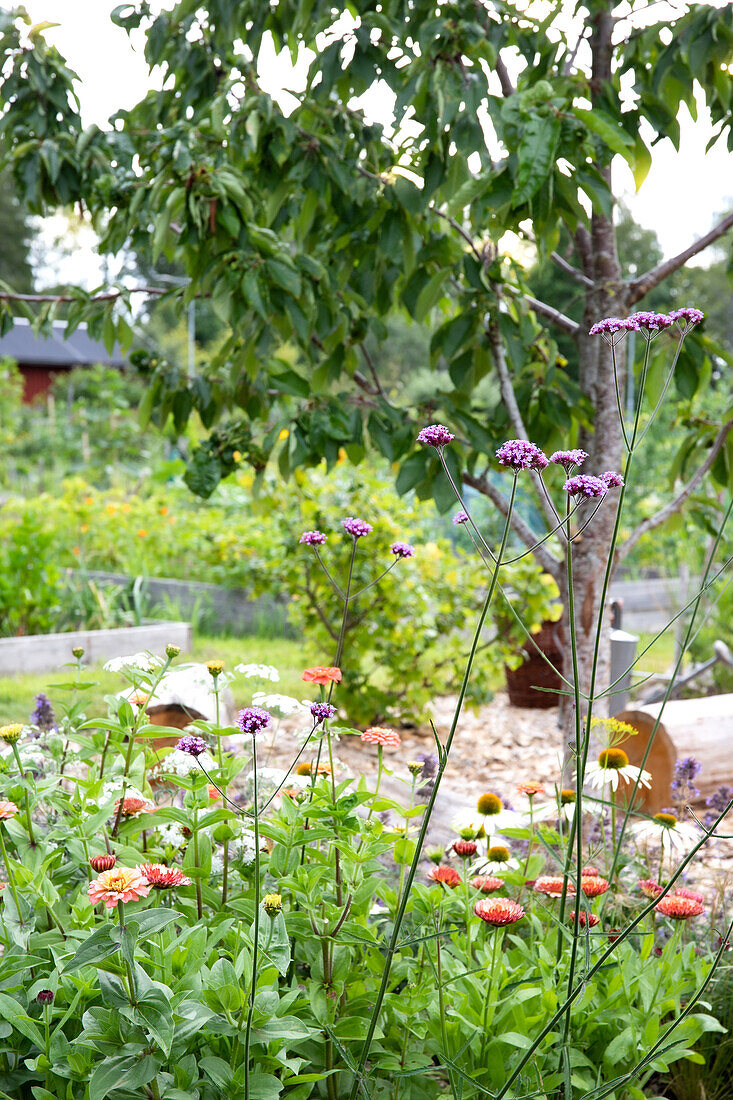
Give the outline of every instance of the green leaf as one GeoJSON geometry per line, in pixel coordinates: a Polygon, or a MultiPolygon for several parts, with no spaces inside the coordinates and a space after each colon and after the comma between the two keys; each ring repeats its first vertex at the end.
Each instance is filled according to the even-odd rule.
{"type": "Polygon", "coordinates": [[[277,1100],[284,1086],[282,1082],[273,1075],[256,1071],[250,1076],[249,1087],[249,1092],[250,1100],[277,1100]]]}
{"type": "Polygon", "coordinates": [[[633,167],[635,161],[634,142],[621,125],[599,109],[587,110],[575,107],[574,113],[580,120],[584,122],[588,129],[602,140],[611,151],[620,155],[633,167]]]}
{"type": "Polygon", "coordinates": [[[137,1089],[151,1081],[158,1071],[159,1062],[149,1055],[142,1058],[138,1056],[120,1056],[112,1058],[108,1057],[97,1066],[89,1082],[89,1100],[103,1100],[111,1092],[124,1085],[132,1090],[137,1089]]]}
{"type": "Polygon", "coordinates": [[[521,138],[518,153],[519,164],[512,199],[512,208],[516,208],[530,199],[540,188],[546,180],[555,160],[555,156],[561,128],[561,121],[555,114],[541,116],[536,115],[531,118],[525,127],[521,138]]]}
{"type": "Polygon", "coordinates": [[[414,317],[419,322],[424,321],[430,311],[436,304],[441,297],[444,285],[449,274],[449,269],[441,269],[430,277],[429,281],[421,291],[418,296],[414,311],[414,317]]]}
{"type": "Polygon", "coordinates": [[[43,1036],[37,1024],[27,1016],[21,1005],[12,997],[4,993],[0,993],[0,1016],[16,1030],[29,1039],[42,1050],[44,1049],[44,1041],[43,1036]]]}
{"type": "Polygon", "coordinates": [[[634,148],[634,161],[632,168],[636,189],[638,191],[644,182],[650,170],[652,163],[652,157],[650,151],[640,135],[637,135],[634,148]]]}
{"type": "Polygon", "coordinates": [[[301,277],[294,267],[278,259],[268,259],[265,263],[265,267],[273,282],[295,298],[299,297],[301,293],[301,277]]]}
{"type": "Polygon", "coordinates": [[[178,918],[182,919],[183,915],[175,910],[160,907],[148,910],[131,915],[128,919],[127,924],[136,924],[138,928],[138,936],[142,937],[156,933],[178,918]]]}
{"type": "Polygon", "coordinates": [[[92,933],[80,946],[73,957],[64,967],[65,973],[104,959],[108,957],[121,949],[122,939],[118,928],[111,925],[105,925],[92,933]]]}

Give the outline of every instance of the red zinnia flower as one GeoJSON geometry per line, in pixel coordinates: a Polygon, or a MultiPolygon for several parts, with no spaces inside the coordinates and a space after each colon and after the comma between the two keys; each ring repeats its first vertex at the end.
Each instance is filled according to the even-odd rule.
{"type": "Polygon", "coordinates": [[[470,885],[476,889],[483,893],[490,893],[499,889],[504,885],[504,881],[497,877],[480,875],[473,877],[470,881],[470,885]]]}
{"type": "Polygon", "coordinates": [[[340,668],[333,666],[317,666],[303,671],[302,679],[307,682],[311,682],[319,685],[324,686],[331,682],[340,682],[342,679],[342,674],[340,668]]]}
{"type": "MultiPolygon", "coordinates": [[[[594,927],[600,923],[600,917],[592,913],[586,914],[585,910],[580,910],[578,916],[578,922],[580,927],[584,928],[588,922],[589,927],[594,927]]],[[[571,917],[571,922],[574,922],[574,913],[571,917]]]]}
{"type": "Polygon", "coordinates": [[[452,889],[456,888],[461,882],[461,876],[454,868],[444,865],[440,865],[430,869],[427,873],[427,877],[434,881],[445,885],[452,889]]]}
{"type": "Polygon", "coordinates": [[[666,896],[657,902],[656,909],[665,916],[675,919],[687,919],[692,917],[701,915],[704,911],[704,904],[693,899],[675,894],[666,896]]]}
{"type": "Polygon", "coordinates": [[[461,839],[454,842],[452,846],[455,853],[462,858],[468,858],[476,854],[478,847],[475,841],[461,839]]]}
{"type": "Polygon", "coordinates": [[[581,878],[581,887],[586,897],[592,898],[600,895],[606,892],[609,887],[608,881],[598,876],[589,876],[583,875],[581,878]]]}
{"type": "Polygon", "coordinates": [[[180,886],[187,886],[191,884],[191,880],[179,870],[162,864],[151,864],[147,863],[139,865],[137,869],[147,880],[151,886],[159,889],[172,888],[180,886]]]}
{"type": "MultiPolygon", "coordinates": [[[[534,889],[551,897],[561,897],[563,890],[563,877],[541,876],[534,883],[534,889]]],[[[569,878],[567,884],[566,896],[573,896],[576,892],[575,885],[569,878]]]]}
{"type": "Polygon", "coordinates": [[[653,880],[638,880],[638,887],[647,898],[654,898],[659,896],[664,888],[661,885],[653,880]]]}
{"type": "MultiPolygon", "coordinates": [[[[135,797],[127,797],[122,802],[121,817],[134,817],[139,816],[144,813],[149,813],[154,812],[156,808],[154,804],[142,799],[135,797]]],[[[115,814],[120,811],[120,800],[117,800],[114,807],[115,814]]]]}
{"type": "Polygon", "coordinates": [[[381,727],[369,727],[361,736],[361,741],[366,743],[379,745],[387,747],[398,747],[401,743],[401,739],[398,733],[390,729],[381,727]]]}
{"type": "Polygon", "coordinates": [[[100,854],[90,857],[89,862],[91,867],[98,874],[102,872],[111,870],[116,865],[117,857],[113,854],[100,854]]]}
{"type": "Polygon", "coordinates": [[[516,922],[525,915],[524,908],[518,903],[510,899],[500,898],[493,898],[479,900],[474,907],[474,913],[487,923],[496,926],[502,926],[516,922]]]}

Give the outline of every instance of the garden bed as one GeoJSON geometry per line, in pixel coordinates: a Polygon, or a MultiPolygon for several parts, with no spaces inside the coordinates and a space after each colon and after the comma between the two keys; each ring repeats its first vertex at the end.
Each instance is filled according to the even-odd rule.
{"type": "Polygon", "coordinates": [[[189,622],[160,620],[138,626],[95,630],[84,630],[6,638],[0,639],[0,675],[55,670],[72,659],[72,649],[79,647],[84,650],[84,663],[90,663],[145,650],[160,651],[169,643],[176,644],[184,654],[190,652],[192,647],[192,628],[189,622]]]}

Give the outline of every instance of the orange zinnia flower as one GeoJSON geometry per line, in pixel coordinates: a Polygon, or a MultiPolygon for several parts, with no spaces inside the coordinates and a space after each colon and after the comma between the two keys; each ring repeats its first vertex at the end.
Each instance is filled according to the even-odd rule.
{"type": "Polygon", "coordinates": [[[302,679],[307,682],[311,682],[319,685],[324,686],[331,682],[340,682],[342,679],[342,674],[340,669],[336,667],[317,666],[303,671],[302,679]]]}
{"type": "Polygon", "coordinates": [[[389,747],[398,747],[401,743],[401,739],[398,733],[388,728],[378,727],[369,727],[361,736],[361,741],[370,744],[374,744],[389,747]]]}
{"type": "MultiPolygon", "coordinates": [[[[534,889],[551,897],[561,897],[563,890],[563,877],[541,876],[534,882],[534,889]]],[[[574,895],[576,892],[575,886],[571,880],[568,880],[567,885],[566,896],[574,895]]]]}
{"type": "Polygon", "coordinates": [[[501,888],[504,884],[504,881],[497,877],[480,875],[473,877],[470,881],[470,885],[476,889],[483,893],[490,893],[501,888]]]}
{"type": "Polygon", "coordinates": [[[674,894],[666,896],[656,903],[656,909],[665,916],[675,919],[685,919],[701,915],[704,911],[704,905],[696,900],[674,894]]]}
{"type": "Polygon", "coordinates": [[[544,786],[541,782],[531,781],[520,783],[517,787],[518,791],[530,797],[539,794],[543,794],[545,790],[544,786]]]}
{"type": "Polygon", "coordinates": [[[461,882],[461,878],[458,872],[452,867],[444,865],[431,868],[427,873],[427,877],[436,882],[441,883],[453,889],[457,887],[461,882]]]}
{"type": "Polygon", "coordinates": [[[103,902],[108,909],[114,908],[121,902],[134,901],[149,894],[151,887],[148,881],[137,868],[124,868],[120,867],[103,873],[90,883],[87,889],[90,902],[95,905],[103,902]]]}
{"type": "Polygon", "coordinates": [[[0,820],[9,819],[19,812],[18,807],[14,802],[10,801],[0,800],[0,820]]]}
{"type": "MultiPolygon", "coordinates": [[[[121,814],[122,817],[134,817],[139,816],[144,813],[151,813],[156,810],[156,806],[144,799],[133,797],[126,797],[122,803],[121,814]]],[[[116,801],[114,809],[115,815],[120,809],[120,800],[116,801]]]]}
{"type": "Polygon", "coordinates": [[[592,898],[600,895],[606,892],[609,887],[608,881],[598,876],[591,876],[581,875],[581,888],[586,897],[592,898]]]}

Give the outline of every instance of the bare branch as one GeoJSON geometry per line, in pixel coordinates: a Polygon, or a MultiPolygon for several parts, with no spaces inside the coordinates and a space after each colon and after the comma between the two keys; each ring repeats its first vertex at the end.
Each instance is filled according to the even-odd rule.
{"type": "Polygon", "coordinates": [[[367,349],[363,341],[359,346],[366,361],[377,392],[386,402],[387,397],[378,376],[374,362],[367,349]]]}
{"type": "Polygon", "coordinates": [[[469,245],[474,254],[480,263],[484,264],[484,256],[472,237],[454,218],[440,210],[435,204],[431,202],[428,207],[436,214],[450,224],[469,245]]]}
{"type": "Polygon", "coordinates": [[[593,281],[571,264],[561,255],[554,250],[551,254],[552,260],[567,274],[576,281],[587,288],[593,288],[593,281]]]}
{"type": "Polygon", "coordinates": [[[61,303],[113,301],[132,294],[145,294],[151,296],[156,296],[172,294],[184,288],[180,287],[165,288],[146,286],[133,287],[135,288],[113,290],[88,296],[82,293],[77,295],[60,293],[38,294],[22,294],[9,291],[0,291],[0,300],[23,302],[34,304],[38,303],[57,302],[61,303]]]}
{"type": "MultiPolygon", "coordinates": [[[[533,552],[543,569],[555,578],[559,583],[561,579],[561,563],[551,555],[545,546],[535,546],[541,539],[521,517],[514,508],[511,518],[511,526],[524,544],[529,548],[536,547],[533,552]]],[[[486,475],[476,476],[464,471],[462,478],[464,483],[480,492],[494,503],[503,516],[508,515],[509,501],[499,489],[490,481],[486,475]]]]}
{"type": "Polygon", "coordinates": [[[533,310],[565,331],[574,337],[580,332],[580,325],[553,307],[531,296],[524,296],[524,299],[533,310]]]}
{"type": "Polygon", "coordinates": [[[495,70],[499,78],[503,96],[508,97],[514,94],[515,90],[505,64],[498,52],[495,64],[495,70]]]}
{"type": "Polygon", "coordinates": [[[683,266],[691,258],[716,241],[733,227],[733,211],[732,211],[705,235],[692,243],[689,247],[671,259],[664,261],[629,284],[627,300],[629,305],[635,304],[662,281],[683,266]]]}
{"type": "Polygon", "coordinates": [[[715,461],[733,427],[733,418],[723,424],[711,447],[706,459],[674,500],[637,526],[627,539],[619,547],[616,554],[616,562],[622,561],[643,536],[658,527],[679,511],[686,501],[696,490],[715,461]]]}

